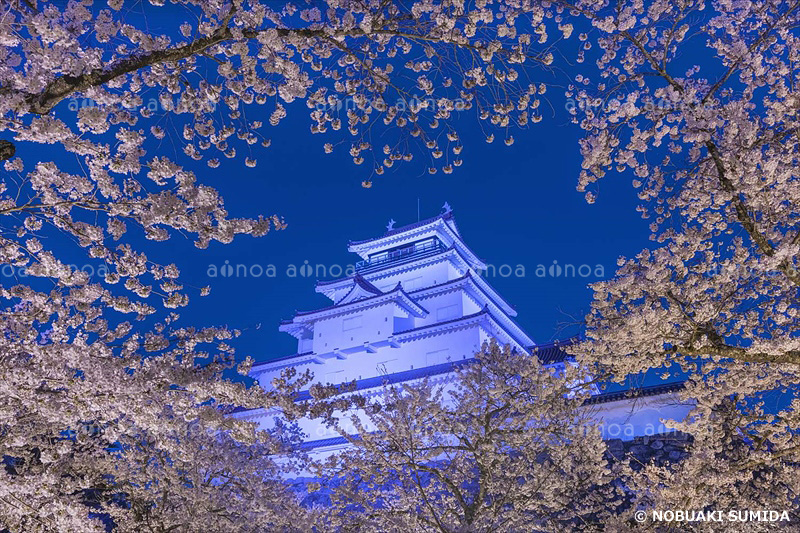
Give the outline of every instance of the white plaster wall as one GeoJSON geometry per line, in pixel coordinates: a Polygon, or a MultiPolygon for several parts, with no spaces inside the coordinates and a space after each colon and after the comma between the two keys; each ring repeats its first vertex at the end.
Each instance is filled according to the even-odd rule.
{"type": "Polygon", "coordinates": [[[320,354],[328,353],[336,349],[346,349],[361,345],[365,342],[374,342],[388,338],[392,334],[396,304],[392,302],[387,302],[379,306],[367,309],[362,309],[345,314],[322,319],[314,322],[313,327],[314,340],[313,345],[313,352],[320,354]]]}
{"type": "Polygon", "coordinates": [[[626,399],[586,407],[592,410],[596,419],[601,422],[601,429],[605,439],[618,438],[624,440],[630,440],[638,436],[651,435],[670,432],[669,422],[665,423],[661,419],[684,420],[693,406],[691,403],[682,403],[676,394],[672,393],[648,397],[626,399]]]}
{"type": "Polygon", "coordinates": [[[427,316],[416,320],[416,327],[420,327],[451,320],[464,316],[464,302],[465,296],[461,290],[456,291],[450,291],[423,298],[417,300],[419,304],[425,308],[428,312],[427,316]]]}
{"type": "Polygon", "coordinates": [[[406,292],[410,292],[440,284],[460,276],[458,272],[448,260],[416,268],[406,271],[402,271],[388,275],[384,275],[376,276],[372,274],[366,274],[365,278],[382,291],[389,291],[394,289],[399,281],[402,283],[403,288],[406,292]]]}
{"type": "MultiPolygon", "coordinates": [[[[314,382],[330,382],[339,383],[409,370],[417,369],[435,364],[471,358],[479,350],[482,343],[488,337],[479,325],[475,324],[467,327],[409,341],[402,343],[396,348],[389,346],[378,347],[374,354],[364,350],[350,354],[344,359],[328,358],[320,364],[310,363],[296,365],[297,372],[301,373],[308,369],[314,374],[314,382]]],[[[257,377],[262,387],[270,387],[272,379],[280,375],[281,368],[260,373],[257,377]]]]}

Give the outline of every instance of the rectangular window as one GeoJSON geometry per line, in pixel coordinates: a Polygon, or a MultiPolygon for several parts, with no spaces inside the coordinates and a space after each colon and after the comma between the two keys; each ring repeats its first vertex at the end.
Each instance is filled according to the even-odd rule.
{"type": "Polygon", "coordinates": [[[334,384],[342,384],[345,380],[344,370],[338,370],[340,371],[329,372],[325,374],[325,378],[324,382],[334,384]]]}
{"type": "Polygon", "coordinates": [[[454,304],[439,308],[436,313],[437,321],[443,321],[452,319],[458,317],[458,304],[454,304]]]}
{"type": "Polygon", "coordinates": [[[431,366],[445,363],[450,360],[449,353],[449,348],[428,352],[426,355],[426,365],[431,366]]]}
{"type": "Polygon", "coordinates": [[[362,315],[358,315],[353,317],[343,319],[342,324],[343,331],[348,331],[362,327],[362,315]]]}

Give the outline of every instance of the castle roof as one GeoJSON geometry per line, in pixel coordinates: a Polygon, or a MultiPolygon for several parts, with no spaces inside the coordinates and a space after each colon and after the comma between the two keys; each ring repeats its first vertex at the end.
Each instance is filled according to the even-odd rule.
{"type": "MultiPolygon", "coordinates": [[[[493,314],[487,307],[476,313],[448,320],[400,331],[393,335],[390,341],[371,343],[376,346],[392,343],[407,343],[422,338],[443,334],[454,330],[477,326],[492,329],[503,344],[511,344],[526,353],[532,353],[536,348],[525,344],[530,340],[516,325],[493,314]]],[[[301,364],[314,363],[320,364],[332,356],[343,356],[335,351],[323,353],[305,352],[272,359],[254,364],[250,374],[254,376],[268,369],[273,370],[279,368],[301,364]]],[[[554,364],[562,362],[570,356],[555,344],[542,346],[540,351],[535,352],[543,364],[554,364]]],[[[282,324],[281,330],[294,334],[300,334],[305,326],[301,323],[286,321],[282,324]]],[[[355,348],[351,350],[339,350],[348,353],[361,348],[355,348]]]]}
{"type": "Polygon", "coordinates": [[[350,241],[349,244],[353,246],[364,244],[380,240],[384,238],[406,232],[411,230],[429,225],[439,220],[447,221],[450,222],[452,229],[460,236],[451,210],[449,211],[433,217],[431,217],[423,220],[386,231],[383,236],[379,237],[355,241],[350,241]]]}
{"type": "Polygon", "coordinates": [[[530,348],[532,354],[536,355],[543,364],[551,364],[563,362],[566,360],[570,360],[574,357],[568,353],[565,349],[575,343],[578,339],[573,337],[568,339],[558,340],[547,344],[537,345],[530,348]]]}
{"type": "Polygon", "coordinates": [[[358,274],[357,274],[352,278],[353,282],[353,286],[349,292],[336,303],[336,305],[340,305],[367,298],[384,294],[381,290],[376,287],[371,283],[358,274]]]}
{"type": "MultiPolygon", "coordinates": [[[[411,316],[424,317],[428,315],[428,311],[416,302],[402,287],[400,283],[391,291],[382,292],[370,284],[356,283],[353,290],[348,295],[354,292],[356,288],[369,287],[369,289],[361,289],[370,294],[360,298],[344,301],[319,309],[307,311],[297,311],[293,319],[282,321],[279,330],[296,336],[301,335],[306,323],[313,322],[321,318],[352,312],[360,309],[392,302],[407,311],[411,316]]],[[[347,299],[346,295],[343,300],[347,299]]]]}
{"type": "Polygon", "coordinates": [[[367,260],[372,256],[383,251],[389,250],[419,241],[426,238],[435,237],[447,248],[456,247],[468,261],[471,267],[477,270],[482,270],[486,268],[486,264],[467,247],[462,238],[453,218],[452,211],[448,210],[437,216],[397,228],[389,229],[380,237],[357,241],[350,241],[348,247],[349,251],[360,255],[363,259],[367,260]]]}
{"type": "MultiPolygon", "coordinates": [[[[488,283],[479,275],[474,275],[469,269],[465,274],[457,278],[440,283],[429,287],[408,291],[408,294],[415,299],[433,293],[439,292],[447,288],[471,283],[477,290],[483,294],[487,301],[490,301],[507,314],[512,317],[518,316],[516,310],[488,283]]],[[[357,273],[355,276],[326,281],[318,281],[316,285],[317,291],[332,297],[333,291],[340,289],[338,287],[333,289],[333,285],[345,284],[352,281],[356,283],[356,278],[361,278],[362,282],[367,283],[375,290],[380,291],[375,286],[357,273]]],[[[345,301],[348,298],[350,293],[341,298],[339,302],[345,301]]],[[[352,288],[350,292],[356,289],[352,288]]]]}

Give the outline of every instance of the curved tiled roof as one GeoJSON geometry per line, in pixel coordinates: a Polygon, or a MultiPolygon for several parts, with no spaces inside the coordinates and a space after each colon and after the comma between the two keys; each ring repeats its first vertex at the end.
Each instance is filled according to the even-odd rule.
{"type": "Polygon", "coordinates": [[[426,225],[435,221],[438,219],[446,220],[450,220],[453,218],[452,211],[448,211],[448,212],[435,216],[425,220],[403,226],[387,231],[384,236],[389,236],[400,233],[426,225]]]}
{"type": "Polygon", "coordinates": [[[383,292],[371,283],[364,278],[359,274],[354,275],[354,281],[357,285],[366,290],[375,294],[382,294],[383,292]]]}
{"type": "Polygon", "coordinates": [[[448,211],[448,212],[426,219],[410,224],[389,230],[382,236],[377,238],[373,238],[356,241],[349,241],[349,245],[356,245],[366,243],[383,238],[397,234],[430,224],[439,219],[446,220],[450,220],[453,218],[452,211],[448,211]]]}
{"type": "Polygon", "coordinates": [[[537,355],[542,364],[550,364],[559,363],[571,358],[574,357],[566,352],[565,348],[571,345],[577,341],[576,337],[568,339],[556,341],[551,343],[533,346],[529,348],[532,354],[537,355]]]}
{"type": "Polygon", "coordinates": [[[346,303],[350,303],[356,300],[351,300],[351,296],[358,294],[359,289],[363,290],[362,294],[365,293],[377,296],[385,293],[379,289],[360,275],[356,274],[353,278],[354,283],[351,288],[339,301],[335,302],[335,305],[342,305],[346,303]]]}
{"type": "Polygon", "coordinates": [[[588,405],[604,403],[632,398],[636,398],[652,396],[680,391],[685,388],[685,381],[653,385],[645,387],[631,388],[623,390],[598,394],[587,399],[584,403],[588,405]]]}
{"type": "MultiPolygon", "coordinates": [[[[335,304],[314,310],[304,311],[298,311],[295,313],[295,317],[299,317],[316,314],[320,312],[327,311],[340,307],[344,307],[352,304],[368,302],[382,297],[392,295],[396,293],[400,296],[404,297],[414,305],[426,313],[428,312],[407,294],[399,282],[398,284],[393,290],[385,292],[378,291],[378,294],[356,301],[342,304],[335,304]]],[[[291,321],[282,321],[282,324],[290,324],[294,322],[290,320],[291,321]]]]}

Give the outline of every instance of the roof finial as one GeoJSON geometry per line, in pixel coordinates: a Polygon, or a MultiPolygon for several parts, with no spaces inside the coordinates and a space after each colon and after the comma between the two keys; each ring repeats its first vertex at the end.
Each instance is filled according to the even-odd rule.
{"type": "Polygon", "coordinates": [[[448,202],[445,202],[442,208],[443,210],[443,214],[447,214],[451,213],[452,209],[448,202]]]}
{"type": "Polygon", "coordinates": [[[392,217],[388,223],[386,227],[387,231],[392,231],[396,222],[392,217]]]}

